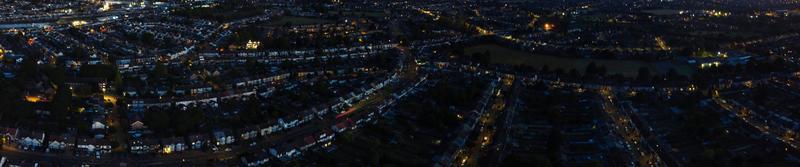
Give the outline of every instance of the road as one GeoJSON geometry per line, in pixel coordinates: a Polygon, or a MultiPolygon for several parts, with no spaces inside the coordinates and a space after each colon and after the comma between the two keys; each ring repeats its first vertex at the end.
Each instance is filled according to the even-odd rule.
{"type": "Polygon", "coordinates": [[[508,145],[510,145],[512,139],[511,137],[513,122],[518,108],[521,103],[519,98],[522,91],[524,89],[522,81],[520,79],[516,79],[513,81],[513,85],[510,96],[508,98],[507,107],[498,120],[496,131],[494,135],[494,140],[485,156],[485,162],[479,162],[483,166],[499,166],[502,164],[503,160],[510,152],[506,150],[508,145]]]}
{"type": "Polygon", "coordinates": [[[713,98],[713,101],[717,104],[723,109],[730,112],[730,114],[738,118],[756,129],[761,132],[762,135],[767,136],[772,139],[782,142],[787,145],[791,147],[795,150],[800,150],[800,141],[799,141],[787,136],[781,136],[778,134],[784,134],[792,128],[786,128],[781,126],[777,124],[771,123],[766,119],[762,116],[745,106],[740,104],[734,100],[726,100],[718,96],[713,98]]]}
{"type": "MultiPolygon", "coordinates": [[[[452,133],[456,135],[452,138],[463,139],[467,140],[470,134],[474,131],[481,119],[484,115],[488,109],[489,104],[494,97],[495,92],[498,92],[497,83],[496,80],[492,82],[484,92],[481,98],[477,103],[476,108],[472,112],[472,113],[465,116],[458,116],[464,119],[463,122],[464,122],[459,129],[452,133]]],[[[469,154],[465,154],[467,150],[464,145],[458,145],[452,144],[444,151],[442,156],[445,157],[440,163],[441,166],[463,166],[469,158],[469,154]]],[[[467,142],[472,142],[470,141],[464,141],[467,142]]]]}
{"type": "Polygon", "coordinates": [[[632,155],[633,159],[638,160],[637,166],[648,166],[652,167],[659,166],[666,166],[657,153],[647,143],[640,134],[637,126],[630,117],[629,113],[623,110],[622,111],[616,106],[614,90],[608,87],[599,90],[600,97],[603,101],[602,106],[603,110],[612,121],[613,125],[612,126],[615,132],[622,137],[629,151],[632,155]]]}
{"type": "Polygon", "coordinates": [[[506,108],[507,99],[504,93],[514,82],[514,76],[503,76],[502,79],[500,89],[496,90],[491,106],[488,111],[482,114],[479,119],[479,123],[477,129],[473,129],[473,131],[477,130],[478,136],[472,141],[466,141],[473,143],[472,147],[465,148],[461,155],[457,158],[454,166],[480,166],[479,159],[487,155],[488,148],[495,140],[494,138],[497,131],[495,124],[497,123],[497,119],[503,116],[503,112],[506,108]]]}

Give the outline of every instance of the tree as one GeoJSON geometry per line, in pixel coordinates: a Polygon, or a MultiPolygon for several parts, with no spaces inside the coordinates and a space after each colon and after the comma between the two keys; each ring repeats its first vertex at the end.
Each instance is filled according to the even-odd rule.
{"type": "Polygon", "coordinates": [[[561,146],[564,140],[562,134],[558,128],[553,128],[550,133],[550,137],[547,142],[547,152],[551,159],[556,159],[561,152],[561,146]]]}
{"type": "Polygon", "coordinates": [[[24,59],[21,65],[20,69],[20,73],[24,75],[25,76],[32,77],[38,74],[38,66],[36,61],[34,57],[32,56],[24,59]]]}
{"type": "MultiPolygon", "coordinates": [[[[174,125],[175,129],[175,134],[180,135],[189,135],[190,133],[198,131],[199,126],[205,122],[206,118],[203,112],[199,111],[195,109],[191,109],[187,111],[174,112],[171,118],[176,119],[173,121],[179,123],[174,125]]],[[[155,121],[165,121],[163,120],[152,120],[155,121]]],[[[154,126],[160,126],[159,124],[154,126]]]]}
{"type": "Polygon", "coordinates": [[[5,123],[14,124],[18,122],[23,121],[30,120],[36,116],[30,104],[22,100],[22,93],[20,88],[12,83],[0,78],[0,96],[0,116],[0,123],[5,123]]]}
{"type": "Polygon", "coordinates": [[[487,51],[486,51],[482,53],[477,53],[477,52],[472,54],[471,58],[474,63],[484,64],[488,64],[490,61],[490,53],[487,51]]]}
{"type": "Polygon", "coordinates": [[[640,69],[639,67],[637,78],[638,81],[647,82],[651,79],[650,69],[646,67],[641,67],[640,69]]]}
{"type": "Polygon", "coordinates": [[[570,77],[579,77],[580,75],[580,73],[574,68],[572,68],[569,72],[570,77]]]}
{"type": "Polygon", "coordinates": [[[44,72],[50,80],[50,81],[56,85],[62,85],[65,81],[65,77],[66,73],[64,69],[58,66],[51,66],[43,69],[44,72]]]}
{"type": "Polygon", "coordinates": [[[141,35],[141,42],[147,44],[151,45],[155,45],[156,40],[155,39],[155,35],[149,32],[146,32],[141,35]]]}
{"type": "Polygon", "coordinates": [[[290,47],[290,43],[288,38],[286,37],[280,37],[274,40],[276,41],[272,42],[278,47],[276,48],[284,49],[288,49],[290,47]]]}
{"type": "Polygon", "coordinates": [[[157,133],[162,133],[167,132],[163,130],[172,129],[170,122],[170,116],[164,111],[147,111],[144,115],[143,121],[149,128],[157,131],[157,133]]]}
{"type": "Polygon", "coordinates": [[[88,54],[86,52],[83,48],[78,47],[74,47],[69,53],[68,51],[68,56],[70,56],[75,59],[78,60],[85,60],[89,58],[88,54]]]}
{"type": "Polygon", "coordinates": [[[549,65],[545,65],[541,68],[541,72],[546,73],[550,71],[549,65]]]}
{"type": "Polygon", "coordinates": [[[245,69],[249,72],[254,73],[264,68],[263,64],[259,62],[254,58],[248,58],[245,63],[245,69]]]}
{"type": "Polygon", "coordinates": [[[605,76],[607,73],[607,68],[605,66],[601,66],[597,68],[597,75],[601,76],[605,76]]]}
{"type": "Polygon", "coordinates": [[[516,167],[520,166],[537,167],[551,167],[553,166],[550,160],[544,156],[542,155],[537,154],[530,156],[519,155],[515,154],[512,154],[502,162],[501,166],[506,167],[516,167]]]}
{"type": "Polygon", "coordinates": [[[123,83],[123,79],[121,74],[119,70],[115,68],[114,69],[114,73],[113,80],[115,88],[119,89],[117,90],[122,90],[120,89],[123,83]]]}
{"type": "Polygon", "coordinates": [[[166,66],[164,64],[160,63],[156,63],[156,64],[153,70],[151,71],[150,72],[150,78],[154,79],[152,80],[157,80],[167,76],[168,75],[168,71],[166,66]]]}
{"type": "Polygon", "coordinates": [[[67,85],[60,85],[57,89],[57,91],[50,105],[51,107],[51,115],[53,119],[58,120],[64,120],[68,114],[70,105],[71,105],[72,97],[71,93],[67,85]]]}
{"type": "Polygon", "coordinates": [[[598,70],[598,69],[597,65],[593,62],[590,63],[590,64],[586,66],[585,73],[583,73],[587,76],[590,76],[595,74],[598,70]]]}
{"type": "Polygon", "coordinates": [[[110,79],[114,79],[116,69],[109,65],[104,65],[98,64],[96,65],[82,65],[80,68],[80,76],[85,77],[99,78],[110,79]]]}
{"type": "Polygon", "coordinates": [[[666,75],[666,79],[671,80],[677,80],[681,78],[681,76],[677,71],[675,68],[670,68],[670,69],[666,75]]]}

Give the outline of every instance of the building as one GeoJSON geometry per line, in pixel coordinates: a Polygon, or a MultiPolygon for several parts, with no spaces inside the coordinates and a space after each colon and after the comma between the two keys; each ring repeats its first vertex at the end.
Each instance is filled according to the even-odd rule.
{"type": "Polygon", "coordinates": [[[48,143],[47,152],[61,152],[65,151],[74,150],[75,148],[75,138],[70,135],[48,135],[47,137],[48,143]]]}
{"type": "Polygon", "coordinates": [[[207,135],[202,134],[198,134],[196,135],[192,135],[188,137],[189,147],[190,149],[197,150],[205,148],[210,142],[210,141],[207,135]]]}
{"type": "Polygon", "coordinates": [[[250,126],[240,130],[240,139],[244,140],[248,140],[255,139],[258,137],[260,128],[257,126],[250,126]]]}
{"type": "Polygon", "coordinates": [[[162,148],[160,152],[162,153],[169,154],[175,152],[181,152],[186,150],[189,148],[186,144],[184,139],[179,137],[172,137],[174,138],[169,138],[161,139],[161,142],[162,148]]]}
{"type": "Polygon", "coordinates": [[[131,153],[138,154],[142,154],[153,153],[161,151],[161,147],[160,143],[155,140],[149,139],[141,138],[139,139],[133,139],[130,144],[130,149],[131,153]]]}
{"type": "Polygon", "coordinates": [[[231,130],[225,129],[221,130],[217,130],[213,132],[214,142],[215,140],[215,145],[220,146],[232,144],[234,141],[235,143],[235,138],[231,130]]]}
{"type": "Polygon", "coordinates": [[[748,53],[737,51],[720,51],[715,54],[711,54],[711,56],[701,57],[703,58],[696,58],[686,61],[690,64],[695,64],[699,68],[706,68],[717,67],[724,64],[729,65],[739,65],[748,63],[754,55],[748,53]]]}
{"type": "Polygon", "coordinates": [[[107,140],[103,139],[89,138],[79,138],[76,143],[77,150],[81,153],[87,155],[99,157],[106,154],[110,153],[112,148],[111,146],[111,142],[107,140]]]}
{"type": "Polygon", "coordinates": [[[45,134],[41,132],[37,132],[24,130],[18,130],[16,134],[17,143],[18,148],[25,150],[38,150],[44,147],[45,134]]]}
{"type": "Polygon", "coordinates": [[[285,161],[300,155],[300,151],[296,148],[289,144],[284,143],[272,148],[270,148],[270,153],[275,157],[280,160],[285,161]]]}

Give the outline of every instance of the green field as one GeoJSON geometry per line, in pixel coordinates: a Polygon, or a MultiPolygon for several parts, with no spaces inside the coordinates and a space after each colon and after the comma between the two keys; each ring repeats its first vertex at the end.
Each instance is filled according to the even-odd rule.
{"type": "Polygon", "coordinates": [[[638,73],[638,69],[642,67],[646,67],[651,69],[651,71],[656,71],[662,73],[668,72],[670,68],[675,68],[678,73],[685,75],[691,75],[694,71],[689,64],[669,61],[659,62],[649,62],[630,60],[611,60],[572,58],[559,57],[555,56],[530,53],[493,44],[479,45],[466,48],[465,53],[470,56],[474,53],[481,53],[487,51],[491,54],[490,61],[497,64],[524,65],[540,68],[547,64],[551,70],[560,68],[566,71],[573,69],[583,72],[587,65],[593,62],[599,66],[606,66],[608,74],[621,74],[630,77],[635,77],[638,73]]]}
{"type": "Polygon", "coordinates": [[[288,23],[292,25],[300,25],[319,24],[325,24],[334,23],[334,21],[322,19],[312,18],[306,17],[286,16],[282,16],[284,17],[279,17],[274,20],[269,24],[272,25],[284,25],[288,23]]]}

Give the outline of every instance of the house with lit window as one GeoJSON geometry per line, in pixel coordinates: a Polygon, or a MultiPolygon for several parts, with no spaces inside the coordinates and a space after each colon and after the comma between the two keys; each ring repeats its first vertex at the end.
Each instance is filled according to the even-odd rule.
{"type": "Polygon", "coordinates": [[[106,154],[110,153],[112,148],[111,143],[112,142],[104,139],[89,138],[83,137],[77,140],[76,145],[78,152],[79,152],[85,155],[98,156],[98,157],[106,154]]]}
{"type": "Polygon", "coordinates": [[[220,146],[227,145],[231,144],[235,142],[235,138],[231,130],[225,129],[221,129],[223,130],[216,130],[212,133],[214,138],[215,144],[215,145],[220,146]]]}
{"type": "Polygon", "coordinates": [[[155,140],[151,139],[142,138],[138,139],[135,139],[131,140],[130,145],[130,149],[131,153],[137,154],[141,154],[154,153],[160,151],[161,147],[160,143],[155,140]]]}
{"type": "Polygon", "coordinates": [[[37,132],[24,130],[19,130],[16,134],[17,143],[17,147],[24,150],[37,150],[43,148],[44,144],[45,136],[45,134],[41,132],[37,132]]]}
{"type": "Polygon", "coordinates": [[[275,121],[270,120],[268,123],[264,124],[260,130],[260,135],[263,136],[267,136],[279,131],[283,129],[283,126],[282,126],[275,121]]]}
{"type": "Polygon", "coordinates": [[[180,137],[174,137],[170,138],[167,138],[161,139],[162,150],[159,152],[168,154],[171,153],[176,152],[180,152],[184,151],[188,149],[188,147],[186,144],[184,139],[180,137]]]}
{"type": "Polygon", "coordinates": [[[206,146],[211,142],[207,135],[201,134],[195,134],[197,135],[192,135],[188,137],[189,147],[190,149],[197,150],[202,149],[206,146]]]}
{"type": "Polygon", "coordinates": [[[2,141],[4,144],[16,140],[17,129],[15,128],[2,128],[0,132],[0,136],[2,137],[2,141]]]}
{"type": "Polygon", "coordinates": [[[252,167],[269,166],[268,164],[270,160],[270,153],[267,151],[257,151],[257,152],[243,156],[241,158],[242,164],[246,165],[244,166],[252,167]]]}
{"type": "Polygon", "coordinates": [[[61,135],[47,135],[47,141],[48,143],[47,152],[62,152],[72,150],[76,149],[75,148],[75,138],[70,135],[63,134],[61,135]]]}
{"type": "Polygon", "coordinates": [[[317,143],[318,138],[314,135],[310,135],[303,138],[303,142],[301,146],[298,148],[303,151],[307,150],[312,147],[317,143]]]}
{"type": "Polygon", "coordinates": [[[257,126],[247,126],[249,127],[242,128],[240,131],[240,135],[239,137],[243,140],[248,140],[255,139],[258,137],[260,128],[257,126]]]}
{"type": "Polygon", "coordinates": [[[287,129],[295,127],[300,124],[300,120],[296,118],[298,116],[293,114],[286,117],[286,119],[282,118],[280,118],[278,119],[278,123],[281,127],[282,125],[282,129],[287,129]]]}
{"type": "Polygon", "coordinates": [[[286,161],[290,159],[300,155],[300,151],[295,147],[289,144],[285,143],[284,143],[276,146],[277,147],[270,148],[270,152],[273,156],[282,161],[286,161]]]}
{"type": "Polygon", "coordinates": [[[354,126],[354,123],[351,119],[347,119],[347,120],[340,122],[336,124],[331,127],[331,130],[337,133],[340,133],[350,129],[354,126]]]}

